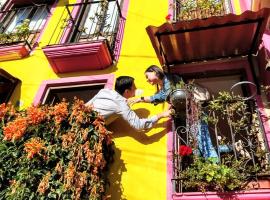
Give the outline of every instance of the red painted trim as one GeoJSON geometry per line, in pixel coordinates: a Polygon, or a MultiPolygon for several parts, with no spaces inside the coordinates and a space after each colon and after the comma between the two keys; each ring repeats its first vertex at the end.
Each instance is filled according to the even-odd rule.
{"type": "Polygon", "coordinates": [[[266,190],[255,190],[231,193],[223,193],[209,192],[203,193],[199,192],[181,193],[174,194],[172,197],[173,200],[206,200],[204,199],[211,200],[221,200],[228,199],[247,200],[269,200],[270,198],[270,190],[268,189],[264,189],[266,190]]]}
{"type": "MultiPolygon", "coordinates": [[[[62,37],[61,35],[60,44],[62,44],[66,43],[72,27],[71,23],[70,25],[65,28],[64,30],[64,34],[62,37]]],[[[79,13],[79,11],[80,7],[78,6],[73,9],[71,14],[73,18],[77,18],[76,17],[79,13]]],[[[77,0],[76,3],[80,3],[83,1],[81,0],[77,0]]]]}
{"type": "Polygon", "coordinates": [[[123,7],[121,10],[121,11],[123,18],[120,18],[119,27],[117,35],[117,37],[114,50],[115,60],[119,60],[120,52],[121,52],[122,42],[123,41],[125,25],[127,13],[128,12],[129,0],[124,0],[123,7]]]}
{"type": "Polygon", "coordinates": [[[93,70],[103,69],[108,67],[112,65],[113,61],[107,44],[105,40],[94,41],[96,42],[91,41],[90,43],[80,43],[64,45],[59,45],[47,46],[43,48],[43,50],[49,62],[55,73],[61,73],[78,71],[93,70]]]}
{"type": "Polygon", "coordinates": [[[172,123],[172,119],[169,119],[167,123],[167,157],[167,200],[171,200],[172,198],[173,191],[172,190],[172,177],[173,171],[172,173],[173,165],[173,140],[172,123]]]}
{"type": "Polygon", "coordinates": [[[45,95],[47,91],[50,87],[63,86],[77,85],[81,84],[100,83],[104,83],[105,85],[104,89],[105,88],[111,89],[113,88],[114,78],[114,74],[106,74],[104,75],[82,76],[76,77],[63,78],[52,80],[46,80],[42,82],[38,90],[33,103],[35,105],[37,105],[42,102],[45,95]]]}
{"type": "Polygon", "coordinates": [[[56,8],[58,1],[55,1],[50,10],[50,12],[47,17],[46,21],[44,25],[41,29],[41,31],[36,40],[34,47],[33,46],[32,51],[31,53],[33,52],[38,45],[45,31],[48,26],[50,19],[51,19],[54,12],[56,8]]]}
{"type": "Polygon", "coordinates": [[[23,58],[29,55],[30,51],[29,46],[25,44],[15,44],[17,45],[0,46],[0,61],[12,60],[17,59],[23,58]]]}

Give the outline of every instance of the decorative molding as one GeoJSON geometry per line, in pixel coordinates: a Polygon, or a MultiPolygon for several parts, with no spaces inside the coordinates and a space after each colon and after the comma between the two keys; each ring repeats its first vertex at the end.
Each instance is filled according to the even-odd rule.
{"type": "Polygon", "coordinates": [[[79,43],[64,45],[60,45],[46,46],[43,50],[51,66],[55,73],[62,73],[80,71],[93,70],[97,70],[106,68],[112,65],[113,59],[110,53],[109,48],[105,40],[101,40],[97,41],[92,41],[89,43],[79,43]]]}
{"type": "Polygon", "coordinates": [[[29,47],[26,43],[19,43],[21,44],[7,45],[9,46],[4,45],[0,45],[0,61],[4,61],[11,60],[20,59],[25,57],[29,55],[30,51],[31,51],[29,47]]]}

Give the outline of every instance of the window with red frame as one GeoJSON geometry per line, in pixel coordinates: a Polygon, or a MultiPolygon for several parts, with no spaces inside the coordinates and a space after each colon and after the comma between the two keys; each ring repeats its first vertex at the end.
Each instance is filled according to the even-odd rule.
{"type": "Polygon", "coordinates": [[[15,43],[27,41],[30,45],[34,43],[35,40],[38,36],[43,28],[50,11],[51,4],[55,1],[13,1],[11,8],[7,5],[4,7],[9,7],[9,9],[2,10],[0,13],[0,33],[2,37],[0,39],[1,44],[15,43]],[[29,33],[22,37],[15,37],[15,33],[18,32],[18,28],[27,20],[28,22],[28,31],[29,33]],[[41,2],[47,2],[42,4],[41,2]]]}

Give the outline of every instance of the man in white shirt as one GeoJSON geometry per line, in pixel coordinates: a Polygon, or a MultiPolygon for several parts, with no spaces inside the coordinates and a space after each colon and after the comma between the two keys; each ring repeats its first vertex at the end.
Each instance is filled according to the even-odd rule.
{"type": "Polygon", "coordinates": [[[115,90],[105,89],[101,89],[90,101],[85,104],[90,105],[92,104],[94,108],[99,114],[105,118],[106,125],[110,123],[119,117],[121,117],[128,122],[131,126],[137,130],[142,130],[151,128],[159,119],[169,117],[171,113],[170,110],[160,113],[149,118],[139,118],[135,112],[131,109],[128,103],[128,99],[134,97],[135,93],[136,87],[134,83],[134,78],[127,76],[121,76],[117,78],[115,85],[115,90]]]}

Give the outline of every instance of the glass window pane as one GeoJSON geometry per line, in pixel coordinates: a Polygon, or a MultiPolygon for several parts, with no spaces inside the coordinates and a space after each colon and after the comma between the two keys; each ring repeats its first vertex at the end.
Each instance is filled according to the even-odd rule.
{"type": "Polygon", "coordinates": [[[38,30],[42,28],[45,23],[48,13],[48,12],[45,6],[41,6],[43,7],[38,7],[34,14],[34,15],[31,19],[29,26],[30,30],[38,30]]]}
{"type": "Polygon", "coordinates": [[[5,32],[5,33],[14,32],[16,27],[22,23],[29,15],[32,8],[31,7],[27,7],[29,8],[26,8],[18,10],[14,17],[11,21],[11,22],[8,26],[5,32]]]}

